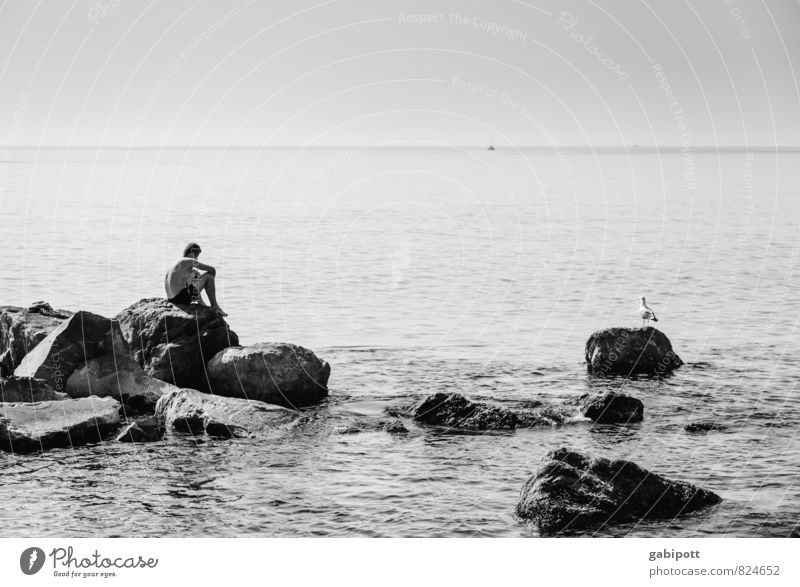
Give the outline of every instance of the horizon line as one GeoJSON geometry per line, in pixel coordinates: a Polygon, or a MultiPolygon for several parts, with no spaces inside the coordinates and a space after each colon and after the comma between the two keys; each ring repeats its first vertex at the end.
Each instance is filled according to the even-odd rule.
{"type": "MultiPolygon", "coordinates": [[[[206,150],[263,150],[296,149],[310,150],[317,149],[355,149],[372,150],[409,149],[473,149],[492,150],[485,145],[432,145],[428,143],[408,143],[404,144],[386,144],[372,145],[350,144],[315,145],[288,144],[276,145],[240,144],[233,145],[213,144],[124,145],[118,144],[80,144],[4,145],[0,148],[11,150],[71,150],[206,150]]],[[[697,151],[704,152],[724,151],[785,152],[800,152],[800,145],[694,145],[687,147],[679,145],[640,145],[566,145],[562,146],[538,145],[496,146],[493,150],[515,151],[534,150],[553,151],[612,151],[633,152],[639,151],[654,152],[662,151],[669,152],[697,151]]]]}

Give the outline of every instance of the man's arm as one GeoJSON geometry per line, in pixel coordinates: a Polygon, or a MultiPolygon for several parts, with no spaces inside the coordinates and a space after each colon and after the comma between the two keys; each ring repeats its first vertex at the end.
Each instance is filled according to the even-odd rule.
{"type": "Polygon", "coordinates": [[[209,265],[204,264],[200,262],[195,259],[192,259],[193,267],[209,273],[212,275],[216,276],[216,269],[209,265]]]}

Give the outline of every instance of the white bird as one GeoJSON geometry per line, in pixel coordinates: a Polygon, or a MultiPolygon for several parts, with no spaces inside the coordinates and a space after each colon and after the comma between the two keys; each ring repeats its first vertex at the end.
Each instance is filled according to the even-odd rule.
{"type": "Polygon", "coordinates": [[[643,321],[643,329],[648,321],[653,320],[651,321],[657,322],[658,320],[653,310],[648,307],[644,296],[640,296],[640,303],[639,313],[643,321]]]}

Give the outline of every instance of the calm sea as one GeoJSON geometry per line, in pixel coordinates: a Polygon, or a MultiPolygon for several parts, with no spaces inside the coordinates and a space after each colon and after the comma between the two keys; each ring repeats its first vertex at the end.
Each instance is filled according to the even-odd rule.
{"type": "Polygon", "coordinates": [[[163,270],[189,240],[201,243],[203,261],[218,267],[219,300],[244,344],[277,339],[306,346],[331,363],[330,398],[312,425],[280,440],[199,441],[184,437],[146,445],[109,444],[32,456],[0,456],[0,536],[536,536],[512,514],[520,488],[548,450],[565,446],[593,455],[630,459],[651,470],[714,490],[725,499],[719,507],[686,518],[602,529],[596,536],[797,536],[800,517],[798,274],[800,267],[800,153],[573,153],[469,149],[336,148],[307,150],[9,150],[0,161],[0,244],[4,253],[0,303],[22,305],[43,299],[55,306],[112,315],[140,298],[163,295],[163,270]],[[336,426],[383,416],[383,408],[442,390],[509,405],[528,400],[556,401],[606,389],[621,390],[644,401],[645,421],[631,426],[592,426],[586,423],[501,434],[462,434],[414,426],[406,439],[379,432],[345,435],[332,432],[336,426]],[[666,380],[596,380],[585,373],[582,348],[591,331],[610,326],[635,326],[642,293],[686,365],[666,380]],[[702,418],[728,424],[728,431],[692,436],[682,426],[702,418]]]}

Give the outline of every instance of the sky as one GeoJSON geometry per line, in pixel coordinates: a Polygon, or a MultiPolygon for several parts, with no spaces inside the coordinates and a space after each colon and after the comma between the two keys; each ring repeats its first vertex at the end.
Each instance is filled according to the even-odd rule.
{"type": "Polygon", "coordinates": [[[0,5],[0,138],[4,147],[54,145],[164,146],[169,145],[282,146],[379,145],[616,146],[633,145],[800,146],[800,2],[755,0],[521,1],[250,0],[205,2],[197,0],[103,0],[57,1],[7,0],[0,5]]]}

